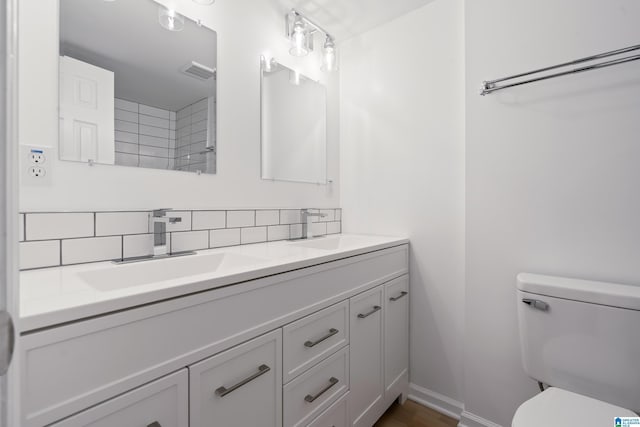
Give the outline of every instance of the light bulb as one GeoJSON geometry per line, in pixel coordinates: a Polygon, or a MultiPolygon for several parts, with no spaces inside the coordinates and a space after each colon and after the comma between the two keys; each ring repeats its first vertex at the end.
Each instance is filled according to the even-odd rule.
{"type": "Polygon", "coordinates": [[[181,31],[184,27],[184,17],[176,12],[175,10],[171,10],[164,7],[160,6],[158,10],[158,16],[160,25],[167,30],[176,32],[181,31]]]}
{"type": "Polygon", "coordinates": [[[330,37],[327,37],[324,46],[324,53],[323,64],[322,69],[326,71],[331,72],[337,70],[336,55],[335,49],[335,45],[333,41],[330,37]]]}
{"type": "Polygon", "coordinates": [[[293,56],[301,57],[306,55],[310,52],[307,47],[307,43],[305,29],[303,24],[298,18],[294,24],[293,31],[291,35],[292,46],[289,52],[293,56]]]}

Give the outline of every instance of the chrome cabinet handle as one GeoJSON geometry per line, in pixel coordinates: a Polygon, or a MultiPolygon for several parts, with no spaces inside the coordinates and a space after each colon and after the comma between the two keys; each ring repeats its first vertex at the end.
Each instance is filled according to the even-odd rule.
{"type": "Polygon", "coordinates": [[[255,373],[234,385],[228,388],[222,386],[215,390],[215,394],[220,397],[223,397],[232,392],[254,380],[261,376],[270,371],[271,368],[263,364],[258,367],[258,372],[255,373]]]}
{"type": "Polygon", "coordinates": [[[408,292],[404,291],[403,291],[396,297],[389,297],[390,301],[394,302],[398,300],[407,295],[408,295],[408,292]]]}
{"type": "Polygon", "coordinates": [[[309,394],[305,396],[304,400],[309,403],[313,402],[335,385],[340,381],[336,378],[332,376],[329,380],[329,384],[314,396],[310,395],[309,394]]]}
{"type": "Polygon", "coordinates": [[[536,309],[543,311],[547,311],[549,308],[549,304],[543,301],[534,299],[524,298],[523,297],[522,302],[536,309]]]}
{"type": "Polygon", "coordinates": [[[311,348],[322,342],[335,335],[340,331],[334,328],[331,328],[328,333],[328,334],[319,339],[315,341],[306,341],[304,344],[305,347],[311,348]]]}
{"type": "Polygon", "coordinates": [[[156,421],[153,422],[146,427],[162,427],[160,423],[156,421]]]}
{"type": "Polygon", "coordinates": [[[357,315],[357,317],[363,319],[371,315],[380,310],[381,310],[381,306],[379,306],[375,305],[371,311],[367,313],[361,313],[357,315]]]}

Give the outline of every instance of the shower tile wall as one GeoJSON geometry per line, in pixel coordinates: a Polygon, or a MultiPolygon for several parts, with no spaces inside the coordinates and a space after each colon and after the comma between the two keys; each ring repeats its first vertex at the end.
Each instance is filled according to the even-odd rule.
{"type": "Polygon", "coordinates": [[[116,98],[115,103],[115,165],[132,166],[138,166],[147,168],[166,169],[174,169],[175,163],[176,131],[176,112],[161,109],[116,98]]]}
{"type": "Polygon", "coordinates": [[[215,173],[215,115],[210,113],[215,109],[214,98],[205,98],[178,111],[177,111],[176,134],[176,162],[175,169],[194,172],[198,170],[209,173],[215,173]]]}

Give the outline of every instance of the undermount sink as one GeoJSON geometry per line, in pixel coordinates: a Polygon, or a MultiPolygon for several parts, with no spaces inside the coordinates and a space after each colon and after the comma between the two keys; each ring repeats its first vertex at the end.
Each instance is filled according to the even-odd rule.
{"type": "Polygon", "coordinates": [[[336,250],[341,249],[361,243],[366,238],[359,238],[356,236],[349,236],[335,235],[337,236],[325,237],[319,237],[306,240],[298,240],[291,243],[294,246],[325,250],[336,250]]]}
{"type": "Polygon", "coordinates": [[[100,291],[111,291],[126,288],[210,273],[220,273],[226,271],[249,268],[266,260],[261,258],[230,253],[216,253],[216,254],[157,259],[133,264],[121,264],[95,270],[85,271],[77,275],[93,288],[100,291]]]}

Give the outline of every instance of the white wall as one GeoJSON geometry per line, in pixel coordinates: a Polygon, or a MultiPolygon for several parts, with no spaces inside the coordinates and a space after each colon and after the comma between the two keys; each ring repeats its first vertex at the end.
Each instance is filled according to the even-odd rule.
{"type": "Polygon", "coordinates": [[[348,232],[407,235],[411,240],[411,382],[456,400],[462,400],[462,357],[464,266],[464,97],[463,1],[439,0],[353,39],[341,44],[341,203],[346,213],[342,229],[348,232]]]}
{"type": "Polygon", "coordinates": [[[485,97],[477,95],[482,81],[635,44],[640,40],[640,3],[636,0],[541,0],[537,1],[487,0],[466,3],[466,119],[466,221],[467,228],[466,253],[467,262],[464,409],[507,427],[517,406],[537,392],[537,384],[525,376],[520,363],[516,312],[515,275],[521,271],[577,277],[625,283],[640,283],[640,97],[640,62],[511,89],[485,97]]]}
{"type": "MultiPolygon", "coordinates": [[[[166,4],[175,3],[176,10],[192,18],[199,18],[218,33],[218,174],[214,176],[126,167],[77,164],[52,160],[52,185],[48,187],[21,187],[20,208],[24,211],[40,210],[121,209],[164,207],[168,206],[189,208],[210,207],[295,207],[305,206],[322,207],[336,206],[339,200],[338,129],[337,96],[339,85],[335,76],[331,77],[328,93],[329,112],[328,119],[328,178],[334,180],[334,186],[263,181],[260,176],[260,54],[266,54],[317,79],[327,79],[318,71],[321,64],[319,56],[296,59],[287,54],[289,46],[284,34],[284,14],[288,9],[277,1],[252,0],[220,1],[209,7],[200,6],[190,1],[162,0],[166,4]]],[[[58,107],[58,29],[56,1],[20,0],[20,143],[53,147],[57,158],[58,107]]],[[[133,36],[136,29],[130,28],[133,36]]]]}

